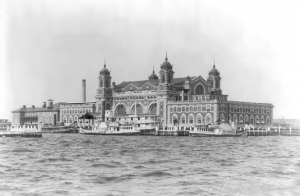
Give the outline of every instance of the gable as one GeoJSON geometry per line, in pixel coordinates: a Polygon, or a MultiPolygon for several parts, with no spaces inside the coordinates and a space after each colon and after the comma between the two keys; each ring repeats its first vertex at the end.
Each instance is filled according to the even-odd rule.
{"type": "Polygon", "coordinates": [[[156,86],[155,86],[152,84],[148,82],[145,82],[140,88],[140,90],[156,90],[157,89],[156,86]]]}

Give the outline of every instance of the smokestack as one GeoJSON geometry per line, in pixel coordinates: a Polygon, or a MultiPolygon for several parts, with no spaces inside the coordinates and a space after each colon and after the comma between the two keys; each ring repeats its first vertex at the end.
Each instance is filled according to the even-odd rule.
{"type": "Polygon", "coordinates": [[[85,102],[86,102],[86,81],[84,78],[82,81],[82,101],[85,102]]]}

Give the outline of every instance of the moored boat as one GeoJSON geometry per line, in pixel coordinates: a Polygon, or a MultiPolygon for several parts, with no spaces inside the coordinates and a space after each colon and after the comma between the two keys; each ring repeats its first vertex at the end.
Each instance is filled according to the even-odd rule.
{"type": "Polygon", "coordinates": [[[63,124],[59,124],[55,126],[50,124],[45,124],[41,127],[41,131],[44,133],[78,133],[79,131],[79,129],[76,124],[72,124],[68,126],[66,126],[62,123],[63,124]]]}
{"type": "Polygon", "coordinates": [[[140,133],[140,132],[137,128],[137,126],[133,124],[129,124],[119,125],[115,123],[109,125],[108,123],[104,122],[103,122],[98,125],[99,126],[94,127],[90,126],[91,127],[80,127],[80,131],[79,132],[80,134],[91,135],[139,135],[140,133]]]}
{"type": "Polygon", "coordinates": [[[196,137],[234,137],[247,136],[247,131],[244,131],[238,132],[234,125],[232,125],[225,123],[220,124],[222,125],[213,125],[205,127],[197,127],[193,130],[189,131],[189,136],[196,137]]]}

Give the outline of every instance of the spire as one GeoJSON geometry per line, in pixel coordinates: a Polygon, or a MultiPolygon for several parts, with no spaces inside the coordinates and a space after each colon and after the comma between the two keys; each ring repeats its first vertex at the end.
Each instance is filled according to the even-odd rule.
{"type": "Polygon", "coordinates": [[[154,68],[154,64],[153,67],[153,75],[155,73],[154,68]]]}
{"type": "Polygon", "coordinates": [[[104,67],[106,67],[106,60],[104,58],[104,67]]]}
{"type": "Polygon", "coordinates": [[[215,68],[215,60],[214,58],[214,63],[213,68],[215,68]]]}
{"type": "Polygon", "coordinates": [[[167,61],[168,59],[167,54],[167,50],[166,52],[166,56],[165,60],[167,61]]]}

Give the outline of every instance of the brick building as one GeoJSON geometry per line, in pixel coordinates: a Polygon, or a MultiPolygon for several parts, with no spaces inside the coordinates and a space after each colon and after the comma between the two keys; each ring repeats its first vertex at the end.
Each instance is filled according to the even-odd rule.
{"type": "Polygon", "coordinates": [[[166,56],[165,61],[161,64],[159,72],[157,76],[154,71],[146,80],[136,81],[126,81],[119,84],[111,83],[112,77],[105,64],[98,77],[99,81],[96,96],[96,112],[102,114],[106,111],[111,111],[116,120],[121,120],[133,114],[140,116],[152,114],[157,115],[163,126],[172,125],[176,118],[180,126],[189,126],[197,124],[217,124],[223,121],[231,120],[242,125],[246,123],[250,123],[259,126],[272,126],[273,105],[269,103],[261,103],[233,101],[228,100],[228,95],[223,94],[221,87],[221,75],[214,64],[206,79],[201,76],[185,77],[175,78],[173,67],[166,56]]]}

